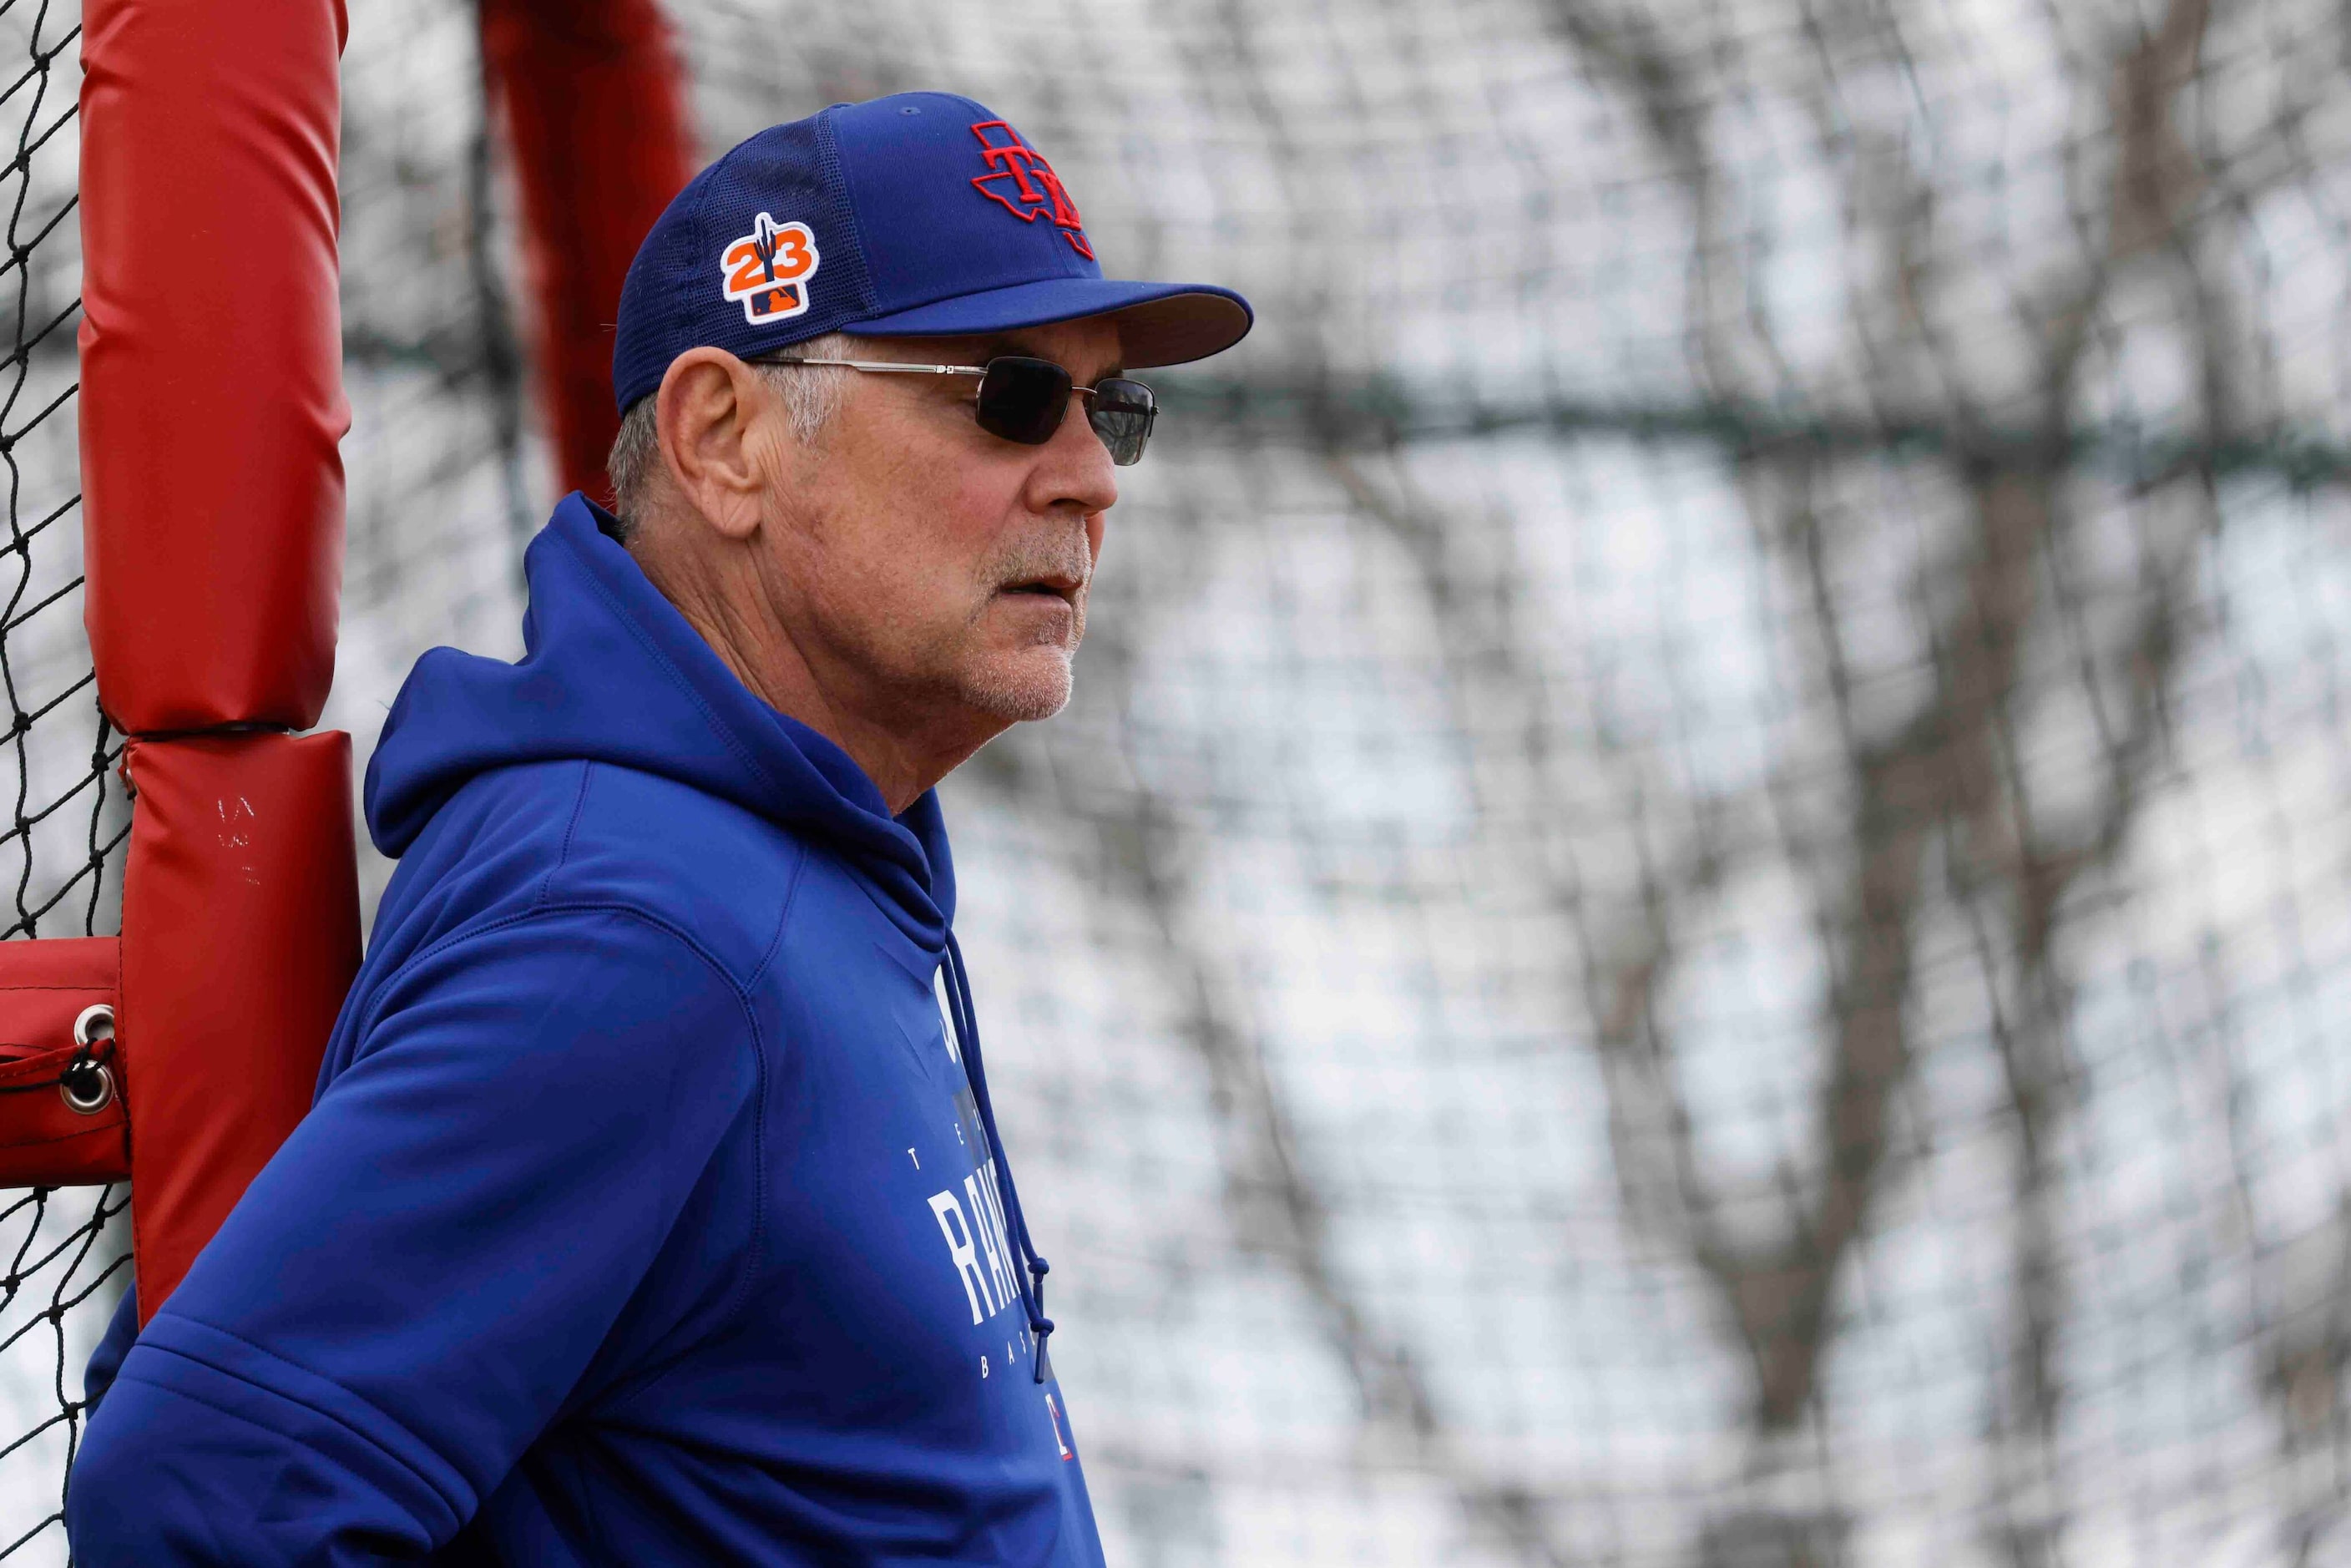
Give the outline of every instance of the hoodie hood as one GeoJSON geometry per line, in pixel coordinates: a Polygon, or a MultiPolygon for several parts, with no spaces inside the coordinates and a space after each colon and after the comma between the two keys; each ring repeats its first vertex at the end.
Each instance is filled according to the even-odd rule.
{"type": "Polygon", "coordinates": [[[927,951],[942,952],[954,911],[953,867],[935,792],[927,792],[894,819],[873,783],[842,748],[815,730],[779,713],[748,690],[600,525],[603,511],[576,491],[562,500],[526,553],[525,656],[514,664],[440,646],[423,654],[398,695],[365,775],[364,807],[371,840],[387,857],[402,856],[444,801],[479,773],[515,765],[559,760],[594,760],[665,777],[737,805],[830,849],[859,872],[896,925],[927,951]]]}

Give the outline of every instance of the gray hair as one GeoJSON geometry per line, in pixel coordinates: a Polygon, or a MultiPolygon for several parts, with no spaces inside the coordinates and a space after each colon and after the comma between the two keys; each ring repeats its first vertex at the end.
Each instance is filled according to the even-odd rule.
{"type": "MultiPolygon", "coordinates": [[[[620,525],[615,538],[625,546],[638,528],[647,490],[662,462],[655,423],[656,395],[649,393],[633,403],[624,415],[608,457],[607,465],[615,500],[614,512],[620,525]]],[[[795,369],[756,363],[754,368],[778,394],[796,436],[803,444],[816,444],[841,404],[850,371],[834,367],[795,369]]],[[[765,357],[775,360],[856,358],[858,342],[845,334],[832,333],[791,345],[765,357]]]]}

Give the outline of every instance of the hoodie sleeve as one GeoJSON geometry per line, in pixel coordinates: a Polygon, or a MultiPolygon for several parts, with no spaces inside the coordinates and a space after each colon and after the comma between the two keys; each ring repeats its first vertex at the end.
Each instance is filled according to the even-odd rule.
{"type": "Polygon", "coordinates": [[[131,1348],[94,1419],[72,1475],[67,1518],[76,1560],[90,1568],[376,1563],[416,1561],[449,1542],[562,1406],[649,1267],[723,1136],[756,1095],[758,1044],[737,989],[695,947],[665,927],[622,910],[535,914],[420,956],[385,986],[352,1065],[335,1078],[131,1348]]]}

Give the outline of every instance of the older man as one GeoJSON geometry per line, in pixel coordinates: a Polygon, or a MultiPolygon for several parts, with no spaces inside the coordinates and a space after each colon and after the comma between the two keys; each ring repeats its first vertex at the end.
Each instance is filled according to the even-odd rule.
{"type": "Polygon", "coordinates": [[[1048,163],[1002,120],[963,98],[912,93],[826,111],[752,137],[693,182],[644,241],[619,309],[614,514],[570,496],[529,550],[526,658],[511,665],[439,649],[421,659],[394,707],[366,780],[370,829],[400,864],[329,1052],[315,1108],[126,1354],[129,1312],[91,1370],[99,1404],[72,1482],[68,1525],[84,1564],[223,1564],[1100,1563],[1073,1426],[1048,1363],[1039,1258],[997,1132],[953,918],[954,882],[934,784],[997,733],[1063,706],[1118,465],[1142,455],[1152,396],[1123,370],[1215,353],[1248,330],[1247,306],[1225,290],[1103,280],[1075,207],[1048,163]]]}

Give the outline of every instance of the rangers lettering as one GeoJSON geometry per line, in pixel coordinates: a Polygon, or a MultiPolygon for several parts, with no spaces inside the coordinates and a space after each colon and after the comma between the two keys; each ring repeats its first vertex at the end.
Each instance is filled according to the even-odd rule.
{"type": "Polygon", "coordinates": [[[972,1322],[977,1325],[998,1311],[998,1302],[990,1291],[988,1281],[981,1269],[969,1228],[955,1193],[948,1188],[932,1196],[928,1201],[949,1249],[951,1260],[966,1290],[972,1312],[972,1322]]]}
{"type": "Polygon", "coordinates": [[[984,1256],[999,1301],[1009,1301],[1016,1293],[1007,1261],[1009,1249],[1004,1243],[1000,1229],[982,1185],[984,1177],[977,1171],[964,1178],[964,1188],[976,1226],[980,1250],[984,1256]]]}

